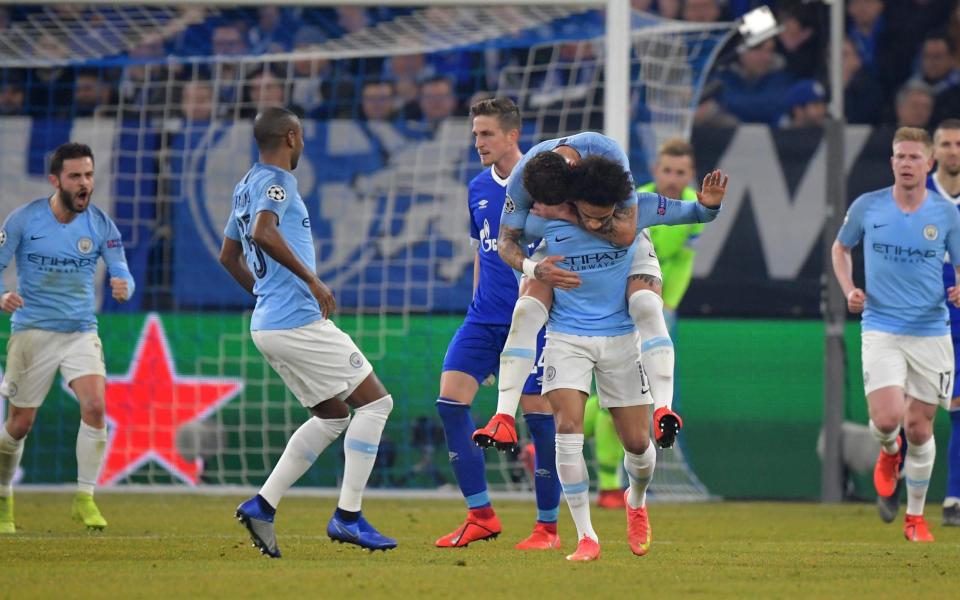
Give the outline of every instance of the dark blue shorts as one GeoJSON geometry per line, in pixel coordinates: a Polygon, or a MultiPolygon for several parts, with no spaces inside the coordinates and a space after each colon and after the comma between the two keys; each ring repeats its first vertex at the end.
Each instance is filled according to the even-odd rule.
{"type": "MultiPolygon", "coordinates": [[[[467,373],[475,378],[481,384],[489,375],[498,373],[501,352],[505,343],[510,327],[498,325],[489,325],[464,322],[459,328],[449,343],[442,367],[443,371],[459,371],[467,373]]],[[[545,342],[545,330],[540,330],[537,342],[536,361],[533,370],[524,385],[523,394],[540,394],[543,371],[542,354],[545,342]]]]}
{"type": "Polygon", "coordinates": [[[960,336],[954,333],[952,336],[952,341],[954,356],[955,367],[954,376],[954,384],[951,399],[960,396],[960,385],[958,385],[957,378],[960,373],[960,336]]]}

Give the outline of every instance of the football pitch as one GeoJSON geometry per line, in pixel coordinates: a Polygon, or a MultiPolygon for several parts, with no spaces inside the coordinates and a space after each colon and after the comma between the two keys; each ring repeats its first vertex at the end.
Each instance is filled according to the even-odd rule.
{"type": "Polygon", "coordinates": [[[938,504],[926,508],[937,543],[912,545],[902,538],[901,521],[885,526],[869,504],[834,505],[766,503],[651,504],[653,543],[649,556],[633,557],[625,541],[623,512],[593,510],[595,528],[601,538],[602,556],[596,563],[572,564],[563,559],[575,546],[575,533],[566,506],[561,506],[562,551],[520,552],[512,547],[530,531],[535,513],[531,502],[495,502],[505,530],[499,539],[462,549],[436,550],[432,541],[453,529],[465,515],[461,501],[368,498],[363,513],[382,531],[399,539],[397,550],[372,553],[350,546],[334,544],[325,535],[325,525],[336,503],[334,498],[291,497],[284,500],[277,520],[282,559],[268,560],[251,547],[245,531],[232,516],[242,497],[99,493],[98,504],[111,525],[102,533],[88,533],[69,520],[70,494],[25,492],[16,496],[18,535],[0,538],[3,598],[125,597],[392,598],[536,597],[553,598],[630,598],[627,594],[661,598],[884,597],[894,591],[907,597],[955,597],[960,574],[960,530],[940,527],[938,504]]]}

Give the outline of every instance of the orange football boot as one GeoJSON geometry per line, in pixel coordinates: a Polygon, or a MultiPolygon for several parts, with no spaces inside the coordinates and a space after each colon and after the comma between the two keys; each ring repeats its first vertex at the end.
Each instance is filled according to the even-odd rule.
{"type": "Polygon", "coordinates": [[[878,495],[886,497],[892,496],[896,490],[896,486],[899,475],[899,467],[902,459],[900,453],[889,454],[881,450],[874,471],[874,481],[875,489],[878,495]]]}
{"type": "Polygon", "coordinates": [[[590,561],[597,560],[600,555],[600,548],[599,543],[588,536],[584,535],[579,542],[576,551],[572,554],[566,556],[566,560],[571,561],[590,561]]]}
{"type": "Polygon", "coordinates": [[[468,515],[464,522],[454,531],[436,540],[435,546],[441,548],[464,547],[475,541],[495,539],[501,532],[502,528],[498,518],[490,507],[479,509],[472,509],[468,511],[468,515]]]}
{"type": "Polygon", "coordinates": [[[515,549],[522,550],[548,550],[559,549],[561,544],[557,529],[557,523],[545,523],[537,521],[533,531],[529,537],[515,545],[515,549]]]}
{"type": "Polygon", "coordinates": [[[907,540],[913,542],[934,542],[935,540],[928,528],[926,521],[922,515],[911,515],[907,514],[905,517],[904,530],[904,534],[907,540]]]}
{"type": "Polygon", "coordinates": [[[650,526],[646,507],[642,507],[635,509],[630,507],[626,502],[627,495],[630,491],[625,491],[623,497],[626,505],[627,525],[627,536],[628,542],[633,553],[638,556],[643,556],[648,553],[652,539],[652,531],[650,526]]]}
{"type": "Polygon", "coordinates": [[[663,406],[655,410],[653,417],[654,423],[654,432],[657,445],[661,448],[669,448],[673,446],[679,433],[683,426],[683,421],[679,415],[666,406],[663,406]]]}
{"type": "Polygon", "coordinates": [[[495,446],[497,450],[516,452],[518,448],[518,439],[516,431],[515,420],[513,416],[498,413],[493,416],[485,427],[475,431],[472,436],[473,441],[480,447],[484,448],[495,446]]]}
{"type": "Polygon", "coordinates": [[[623,509],[625,506],[623,491],[619,489],[610,489],[608,490],[600,490],[598,494],[596,503],[597,507],[605,509],[623,509]]]}

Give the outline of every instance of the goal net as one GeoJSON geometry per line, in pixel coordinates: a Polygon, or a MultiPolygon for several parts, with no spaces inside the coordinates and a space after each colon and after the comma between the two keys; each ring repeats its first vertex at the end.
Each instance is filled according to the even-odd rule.
{"type": "MultiPolygon", "coordinates": [[[[97,158],[97,202],[120,226],[138,292],[132,302],[122,306],[103,298],[101,325],[109,376],[107,400],[111,437],[102,483],[260,484],[305,414],[253,345],[247,330],[252,302],[219,266],[218,256],[233,187],[256,158],[251,119],[263,106],[286,105],[303,116],[306,148],[296,173],[315,237],[319,275],[337,294],[339,325],[356,339],[397,401],[382,444],[373,486],[436,486],[453,483],[434,406],[443,354],[471,298],[473,251],[468,241],[467,182],[480,171],[464,109],[477,98],[500,94],[514,97],[524,114],[523,149],[543,139],[603,127],[604,20],[601,11],[585,7],[532,4],[460,7],[397,8],[272,6],[261,9],[69,4],[8,10],[8,25],[0,34],[0,141],[5,149],[3,216],[25,201],[48,194],[46,166],[51,149],[70,139],[90,143],[97,158]]],[[[712,59],[731,31],[731,25],[665,22],[637,12],[632,18],[629,77],[630,155],[635,178],[642,182],[660,140],[688,136],[699,91],[712,59]]],[[[66,389],[53,389],[24,456],[25,483],[64,483],[72,478],[73,441],[79,410],[66,389]]],[[[653,486],[656,498],[699,499],[708,495],[678,449],[662,453],[653,486]]],[[[529,489],[529,475],[517,459],[488,456],[493,488],[529,489]]],[[[300,482],[308,486],[336,486],[342,463],[333,449],[300,482]]],[[[484,421],[493,408],[493,389],[483,389],[476,405],[477,421],[484,421]]],[[[9,268],[4,277],[9,290],[16,271],[9,268]]]]}

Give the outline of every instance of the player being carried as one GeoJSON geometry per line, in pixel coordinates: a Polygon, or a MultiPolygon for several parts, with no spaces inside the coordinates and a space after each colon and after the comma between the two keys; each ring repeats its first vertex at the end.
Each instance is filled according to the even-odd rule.
{"type": "MultiPolygon", "coordinates": [[[[625,451],[624,464],[631,485],[625,493],[628,541],[633,553],[642,556],[649,551],[652,535],[645,503],[646,491],[655,469],[656,450],[649,437],[650,417],[648,406],[652,403],[636,338],[636,326],[629,312],[626,292],[635,252],[644,245],[639,237],[626,249],[592,233],[603,229],[620,204],[635,193],[631,178],[620,162],[600,156],[588,156],[575,165],[566,181],[556,180],[552,188],[544,188],[548,196],[568,192],[580,218],[578,224],[563,220],[545,220],[535,216],[526,219],[526,237],[541,237],[553,264],[579,276],[579,285],[555,288],[547,328],[543,389],[553,408],[556,421],[556,458],[558,475],[578,532],[578,549],[566,559],[586,562],[600,557],[600,544],[590,519],[589,478],[583,454],[583,428],[584,409],[594,376],[602,408],[609,409],[625,451]]],[[[717,190],[720,200],[727,181],[719,172],[712,172],[704,181],[704,190],[717,190]]]]}
{"type": "MultiPolygon", "coordinates": [[[[953,386],[954,361],[942,283],[942,267],[947,250],[955,269],[960,267],[960,214],[952,203],[925,189],[925,179],[932,165],[932,143],[926,131],[917,128],[899,127],[893,138],[891,163],[895,185],[860,196],[850,207],[832,248],[832,265],[851,312],[862,313],[862,357],[864,386],[869,410],[870,428],[882,447],[873,473],[877,495],[889,497],[895,490],[901,462],[899,432],[903,424],[908,444],[904,466],[907,490],[904,536],[911,541],[930,542],[934,540],[922,515],[936,452],[932,426],[938,404],[947,406],[953,386]],[[851,248],[864,241],[865,291],[854,284],[851,248]]],[[[960,288],[953,286],[946,292],[950,302],[960,304],[960,288]]]]}
{"type": "Polygon", "coordinates": [[[295,431],[259,494],[241,504],[235,513],[263,554],[280,558],[274,527],[275,512],[284,493],[305,473],[323,451],[345,431],[344,445],[345,465],[339,501],[326,529],[329,538],[374,550],[395,548],[396,541],[380,534],[361,514],[362,496],[374,464],[384,426],[394,403],[354,342],[327,318],[335,308],[334,296],[316,274],[316,257],[308,214],[293,173],[303,149],[303,131],[297,115],[283,108],[267,108],[254,120],[254,134],[261,158],[235,187],[232,212],[225,227],[220,262],[236,281],[258,299],[251,320],[251,335],[256,346],[312,417],[295,431]],[[349,407],[355,409],[352,422],[349,407]]]}
{"type": "Polygon", "coordinates": [[[7,363],[0,392],[9,401],[10,410],[4,427],[0,428],[0,533],[15,533],[11,482],[22,455],[25,439],[58,371],[79,401],[81,420],[76,443],[78,487],[72,506],[72,517],[91,529],[103,529],[107,524],[93,500],[94,488],[102,465],[108,438],[105,420],[105,365],[94,312],[95,271],[102,256],[109,272],[112,298],[123,303],[134,293],[135,284],[127,266],[119,231],[108,215],[90,203],[94,188],[94,156],[88,145],[69,142],[58,147],[51,157],[48,179],[55,191],[51,197],[34,200],[10,213],[0,231],[0,272],[16,257],[18,283],[16,292],[7,292],[0,296],[0,308],[13,314],[7,352],[7,363]]]}
{"type": "Polygon", "coordinates": [[[570,204],[571,167],[587,156],[600,156],[616,162],[629,175],[628,157],[614,140],[596,132],[585,132],[568,137],[545,141],[533,147],[515,168],[509,180],[498,242],[499,255],[508,265],[525,274],[513,315],[511,328],[501,355],[497,412],[486,426],[474,433],[473,440],[482,446],[511,447],[517,440],[514,418],[522,384],[532,367],[537,333],[547,321],[553,289],[571,289],[581,284],[579,275],[555,266],[560,257],[550,256],[539,262],[526,256],[520,242],[528,215],[537,201],[541,216],[587,225],[592,223],[591,233],[619,247],[630,247],[639,236],[639,245],[628,274],[626,294],[630,317],[636,325],[643,348],[642,359],[646,368],[655,405],[654,432],[660,447],[671,447],[682,426],[681,418],[669,408],[673,395],[674,352],[663,315],[661,272],[651,240],[644,230],[638,237],[637,232],[650,225],[706,222],[714,218],[726,189],[718,184],[706,187],[708,175],[696,203],[674,201],[657,194],[632,192],[618,203],[612,213],[599,220],[592,214],[585,214],[570,204]]]}
{"type": "MultiPolygon", "coordinates": [[[[495,538],[501,531],[501,524],[492,507],[487,491],[483,450],[470,440],[476,427],[469,411],[481,382],[497,371],[500,353],[507,335],[518,286],[514,271],[497,256],[497,239],[490,234],[497,231],[504,202],[507,177],[522,156],[517,144],[521,125],[519,109],[507,97],[479,101],[471,107],[475,143],[482,164],[488,168],[470,182],[468,199],[471,216],[471,238],[478,247],[474,263],[474,295],[465,320],[450,342],[443,364],[437,409],[442,421],[452,468],[468,507],[468,517],[457,529],[434,542],[439,547],[462,547],[478,540],[495,538]]],[[[540,379],[535,372],[528,375],[520,402],[536,450],[534,475],[538,514],[533,534],[516,545],[516,549],[554,549],[561,545],[556,526],[559,510],[560,490],[554,457],[554,419],[548,402],[540,394],[540,379]]],[[[543,346],[542,332],[537,343],[538,355],[543,346]]]]}

